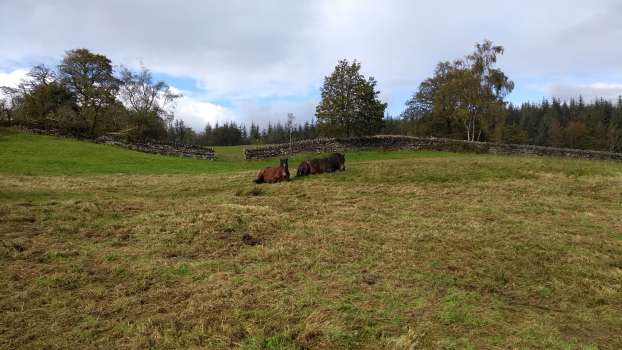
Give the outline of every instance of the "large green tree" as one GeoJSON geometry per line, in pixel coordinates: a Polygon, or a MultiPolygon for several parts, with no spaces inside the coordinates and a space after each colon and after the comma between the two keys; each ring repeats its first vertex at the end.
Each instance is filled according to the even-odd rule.
{"type": "Polygon", "coordinates": [[[115,96],[119,86],[119,81],[115,78],[111,61],[104,55],[93,53],[86,49],[76,49],[68,51],[58,67],[58,71],[59,81],[76,97],[80,110],[80,116],[89,123],[90,134],[93,135],[97,134],[101,116],[104,116],[107,108],[115,104],[116,100],[115,96]]]}
{"type": "Polygon", "coordinates": [[[16,109],[16,115],[21,124],[32,126],[45,129],[56,129],[61,128],[69,133],[76,134],[88,129],[88,125],[77,117],[77,106],[75,96],[56,79],[56,73],[49,68],[43,65],[37,65],[32,68],[28,74],[28,78],[22,81],[19,88],[21,92],[21,100],[19,105],[16,109]]]}
{"type": "Polygon", "coordinates": [[[376,89],[376,80],[372,77],[366,79],[360,72],[361,64],[355,60],[351,63],[344,59],[339,61],[333,72],[330,76],[325,77],[324,84],[321,90],[321,101],[316,108],[317,125],[322,135],[329,136],[347,136],[370,135],[379,132],[382,128],[384,114],[387,104],[380,101],[378,97],[379,93],[376,89]]]}
{"type": "Polygon", "coordinates": [[[502,46],[497,46],[487,40],[480,44],[476,44],[474,52],[464,58],[449,62],[442,62],[437,65],[434,76],[422,82],[416,94],[406,104],[407,108],[401,117],[406,119],[415,120],[423,118],[438,119],[448,118],[458,123],[466,134],[466,139],[470,141],[481,141],[483,132],[490,139],[502,139],[503,121],[506,111],[504,97],[514,89],[514,83],[505,75],[503,71],[495,67],[498,56],[503,54],[504,50],[502,46]]]}

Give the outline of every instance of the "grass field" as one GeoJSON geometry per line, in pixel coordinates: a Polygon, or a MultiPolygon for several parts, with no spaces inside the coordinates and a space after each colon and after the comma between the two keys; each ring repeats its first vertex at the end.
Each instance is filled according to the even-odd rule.
{"type": "Polygon", "coordinates": [[[0,139],[0,349],[72,348],[347,349],[622,349],[622,163],[411,151],[347,153],[346,172],[315,176],[274,185],[253,185],[254,169],[275,161],[242,161],[240,148],[217,148],[218,161],[206,161],[141,154],[113,147],[56,138],[21,134],[3,130],[0,139]]]}
{"type": "MultiPolygon", "coordinates": [[[[145,175],[168,174],[199,174],[253,170],[266,166],[275,164],[275,160],[257,161],[243,161],[243,150],[245,146],[215,147],[217,161],[205,161],[186,158],[161,156],[131,151],[126,149],[69,139],[61,139],[49,136],[19,133],[8,129],[0,129],[0,174],[49,176],[50,175],[76,175],[137,174],[145,175]]],[[[414,153],[402,151],[393,152],[368,151],[352,153],[348,160],[361,161],[366,160],[411,158],[414,153]]],[[[436,152],[421,152],[418,157],[436,157],[450,155],[436,152]]],[[[300,155],[289,159],[292,167],[309,155],[300,155]]]]}

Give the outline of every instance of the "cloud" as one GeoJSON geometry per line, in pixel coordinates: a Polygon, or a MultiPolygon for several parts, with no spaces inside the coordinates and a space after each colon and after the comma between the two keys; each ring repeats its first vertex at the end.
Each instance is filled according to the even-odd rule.
{"type": "Polygon", "coordinates": [[[616,101],[622,94],[622,84],[598,82],[596,83],[582,85],[580,84],[555,84],[548,86],[546,90],[548,95],[563,100],[567,100],[581,96],[587,101],[593,101],[597,99],[602,98],[612,101],[616,101]]]}
{"type": "MultiPolygon", "coordinates": [[[[361,60],[364,74],[374,76],[392,115],[397,115],[402,110],[404,101],[417,87],[420,82],[431,75],[437,62],[461,57],[470,52],[474,43],[487,38],[505,46],[507,52],[498,62],[519,87],[537,85],[540,92],[550,85],[566,81],[600,81],[611,84],[622,81],[622,30],[622,4],[617,0],[528,0],[517,2],[489,0],[423,2],[407,0],[387,0],[247,1],[187,0],[173,4],[165,0],[101,1],[60,0],[52,2],[31,0],[5,0],[0,3],[0,67],[41,63],[55,64],[67,49],[84,47],[106,54],[117,64],[135,67],[141,61],[155,72],[170,76],[195,79],[199,88],[193,92],[195,101],[220,106],[240,120],[278,118],[285,109],[304,114],[305,120],[313,117],[313,109],[308,106],[317,100],[319,86],[341,57],[361,60]],[[273,106],[264,105],[264,101],[275,101],[273,106]]],[[[525,93],[517,90],[518,96],[533,96],[535,92],[525,93]]],[[[191,110],[198,111],[210,109],[202,105],[191,110]]]]}
{"type": "Polygon", "coordinates": [[[271,123],[286,123],[288,113],[294,113],[296,123],[311,122],[315,111],[315,107],[318,101],[314,99],[300,101],[277,98],[257,99],[232,99],[228,106],[204,100],[201,96],[192,91],[182,90],[171,85],[172,92],[183,95],[176,102],[175,117],[184,120],[187,125],[198,131],[202,131],[207,124],[215,125],[216,123],[235,122],[248,127],[252,123],[266,128],[271,123]]]}
{"type": "Polygon", "coordinates": [[[192,92],[187,91],[183,91],[171,86],[171,91],[176,94],[181,94],[181,96],[176,102],[175,114],[176,118],[184,120],[185,124],[197,131],[202,131],[208,123],[212,125],[216,124],[218,122],[223,122],[233,120],[235,119],[235,113],[229,109],[221,105],[207,101],[202,100],[195,96],[194,97],[192,92]]]}
{"type": "Polygon", "coordinates": [[[236,106],[239,116],[245,116],[237,120],[248,126],[252,121],[261,127],[265,127],[270,123],[274,124],[278,122],[284,125],[287,121],[287,113],[293,113],[295,118],[294,123],[304,124],[306,122],[311,122],[315,112],[315,108],[318,101],[313,99],[302,102],[294,101],[272,101],[269,103],[259,103],[253,100],[237,101],[236,106]]]}
{"type": "Polygon", "coordinates": [[[18,86],[20,82],[26,78],[29,71],[29,69],[17,69],[7,73],[0,72],[0,86],[6,86],[14,88],[18,86]]]}

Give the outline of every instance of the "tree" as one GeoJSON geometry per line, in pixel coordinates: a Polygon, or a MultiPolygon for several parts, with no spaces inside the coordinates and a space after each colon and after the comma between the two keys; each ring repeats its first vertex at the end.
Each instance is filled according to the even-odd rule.
{"type": "Polygon", "coordinates": [[[586,137],[588,132],[585,124],[581,121],[571,121],[565,129],[565,146],[572,148],[585,148],[586,137]]]}
{"type": "Polygon", "coordinates": [[[16,106],[20,103],[22,95],[18,89],[6,86],[2,86],[0,89],[1,94],[0,101],[0,119],[5,120],[8,125],[12,124],[14,117],[14,113],[16,106]]]}
{"type": "Polygon", "coordinates": [[[75,49],[67,52],[61,63],[58,67],[58,73],[60,81],[76,98],[80,110],[80,114],[82,118],[89,121],[91,137],[96,135],[100,116],[103,114],[104,109],[111,105],[115,102],[115,95],[118,89],[119,81],[113,76],[113,68],[110,60],[106,56],[93,53],[86,49],[75,49]]]}
{"type": "Polygon", "coordinates": [[[293,123],[295,119],[295,117],[293,113],[288,113],[287,116],[287,127],[289,135],[289,138],[290,148],[292,147],[292,143],[293,141],[292,137],[293,127],[293,123]]]}
{"type": "Polygon", "coordinates": [[[169,141],[173,143],[182,144],[190,144],[195,143],[197,136],[195,132],[191,128],[186,126],[183,120],[177,118],[170,126],[168,130],[169,136],[169,141]]]}
{"type": "Polygon", "coordinates": [[[120,75],[119,98],[129,111],[130,122],[132,129],[130,134],[133,138],[142,139],[157,138],[174,119],[174,115],[175,101],[182,95],[174,93],[171,89],[165,82],[161,81],[154,82],[151,72],[143,66],[137,74],[123,67],[120,75]]]}
{"type": "Polygon", "coordinates": [[[427,116],[433,118],[450,118],[459,123],[465,129],[467,141],[474,141],[482,139],[482,133],[486,133],[491,139],[498,127],[503,128],[502,118],[506,111],[504,97],[513,90],[514,84],[501,70],[494,67],[498,55],[502,55],[504,51],[503,46],[496,46],[491,42],[487,40],[481,44],[477,44],[474,52],[463,59],[459,59],[452,62],[442,62],[437,65],[434,76],[422,82],[417,93],[406,103],[407,108],[402,117],[412,120],[420,119],[427,116]]]}
{"type": "Polygon", "coordinates": [[[151,72],[143,66],[138,73],[134,73],[130,70],[122,67],[121,74],[119,94],[120,98],[128,107],[130,111],[140,114],[145,114],[154,113],[159,117],[168,122],[172,121],[174,117],[173,111],[175,106],[175,100],[182,96],[173,92],[169,86],[163,81],[154,82],[151,72]]]}
{"type": "Polygon", "coordinates": [[[622,96],[619,96],[618,98],[616,107],[610,122],[607,134],[608,145],[607,150],[613,152],[618,152],[622,151],[622,96]]]}
{"type": "Polygon", "coordinates": [[[316,108],[317,125],[323,135],[336,136],[353,136],[373,134],[379,132],[382,128],[383,117],[387,104],[380,101],[378,97],[379,93],[376,89],[376,80],[372,77],[366,80],[360,72],[361,64],[355,60],[351,64],[345,59],[339,61],[333,73],[325,78],[321,93],[322,100],[316,108]]]}
{"type": "Polygon", "coordinates": [[[45,86],[58,80],[55,72],[50,68],[44,65],[36,65],[28,72],[29,79],[23,81],[20,85],[23,90],[30,90],[36,87],[41,86],[45,86]]]}
{"type": "Polygon", "coordinates": [[[216,145],[230,146],[231,145],[238,145],[242,144],[242,132],[240,127],[234,122],[225,122],[222,126],[216,125],[213,130],[213,144],[216,145]]]}
{"type": "Polygon", "coordinates": [[[259,126],[253,123],[251,123],[249,135],[250,141],[252,143],[257,143],[260,141],[261,137],[259,126]]]}
{"type": "Polygon", "coordinates": [[[30,125],[45,129],[58,129],[61,124],[67,133],[74,134],[79,134],[87,129],[89,125],[80,120],[75,120],[75,112],[77,112],[77,108],[75,96],[68,91],[64,86],[55,81],[45,83],[31,84],[31,88],[22,96],[22,100],[16,114],[23,124],[30,125]],[[73,115],[68,117],[67,112],[73,115]],[[67,120],[67,116],[71,121],[67,120]]]}

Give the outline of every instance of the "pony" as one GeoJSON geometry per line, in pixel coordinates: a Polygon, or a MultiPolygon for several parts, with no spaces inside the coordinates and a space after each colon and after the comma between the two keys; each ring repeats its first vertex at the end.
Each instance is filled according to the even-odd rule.
{"type": "Polygon", "coordinates": [[[309,160],[303,160],[298,167],[296,176],[298,177],[301,176],[306,176],[311,174],[311,164],[309,160]]]}
{"type": "Polygon", "coordinates": [[[345,157],[343,154],[339,153],[333,153],[327,158],[333,169],[338,170],[345,171],[345,157]]]}
{"type": "Polygon", "coordinates": [[[297,176],[304,176],[314,174],[319,174],[327,172],[333,172],[339,170],[345,171],[345,155],[338,153],[332,153],[329,157],[317,159],[306,160],[301,163],[298,168],[297,176]]]}
{"type": "Polygon", "coordinates": [[[256,183],[274,183],[284,181],[289,181],[290,177],[288,166],[288,159],[287,158],[283,159],[280,159],[279,167],[267,167],[258,171],[256,177],[253,181],[256,183]]]}

